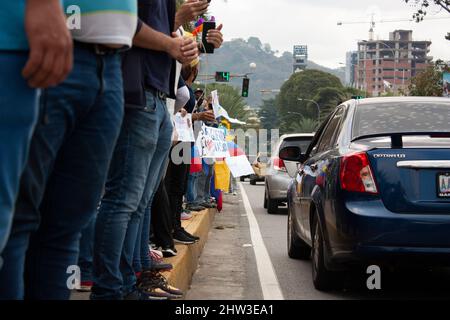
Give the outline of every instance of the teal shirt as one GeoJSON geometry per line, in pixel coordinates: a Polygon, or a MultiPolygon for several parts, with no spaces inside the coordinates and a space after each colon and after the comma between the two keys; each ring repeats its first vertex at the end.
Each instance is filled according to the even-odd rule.
{"type": "Polygon", "coordinates": [[[26,37],[24,24],[25,8],[25,4],[26,0],[0,0],[0,50],[28,50],[28,42],[26,37]]]}

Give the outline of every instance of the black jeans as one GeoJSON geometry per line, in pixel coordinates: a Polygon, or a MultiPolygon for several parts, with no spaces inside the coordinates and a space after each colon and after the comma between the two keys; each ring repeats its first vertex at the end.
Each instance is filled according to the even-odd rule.
{"type": "Polygon", "coordinates": [[[189,171],[189,164],[175,164],[170,160],[167,171],[165,180],[166,188],[172,213],[173,225],[173,230],[176,231],[181,229],[181,216],[183,200],[183,196],[186,192],[187,188],[187,179],[189,171]]]}
{"type": "Polygon", "coordinates": [[[170,202],[167,193],[164,180],[162,180],[154,197],[151,210],[152,214],[151,224],[153,235],[152,241],[157,247],[170,248],[174,246],[173,238],[172,236],[173,226],[171,208],[169,202],[170,202]]]}

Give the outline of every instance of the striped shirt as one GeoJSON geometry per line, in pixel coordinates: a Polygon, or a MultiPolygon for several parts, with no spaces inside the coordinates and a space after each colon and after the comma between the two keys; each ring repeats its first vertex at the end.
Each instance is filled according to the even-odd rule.
{"type": "Polygon", "coordinates": [[[81,42],[107,45],[132,46],[132,40],[136,31],[137,25],[137,0],[63,0],[65,10],[68,17],[68,23],[74,39],[81,42]],[[80,14],[80,23],[77,24],[76,18],[78,11],[80,14]]]}

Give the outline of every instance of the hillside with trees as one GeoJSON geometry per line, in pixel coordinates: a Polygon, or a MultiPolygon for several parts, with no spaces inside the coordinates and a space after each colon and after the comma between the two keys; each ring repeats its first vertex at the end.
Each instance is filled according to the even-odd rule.
{"type": "MultiPolygon", "coordinates": [[[[263,44],[257,37],[252,37],[247,40],[240,39],[236,39],[224,43],[223,47],[218,50],[212,55],[203,55],[200,73],[212,75],[217,71],[229,71],[234,74],[242,74],[254,72],[250,77],[251,79],[249,96],[246,103],[252,107],[257,107],[262,105],[262,100],[269,97],[262,95],[260,90],[270,89],[280,89],[284,82],[289,79],[293,72],[293,60],[292,53],[286,52],[280,55],[279,52],[273,50],[269,44],[263,44]],[[256,63],[257,67],[254,71],[249,67],[250,63],[256,63]]],[[[321,66],[310,61],[308,65],[308,69],[315,69],[327,72],[337,76],[342,82],[344,78],[344,71],[341,69],[331,69],[321,66]]],[[[232,79],[231,84],[241,90],[242,78],[232,79]]],[[[206,83],[211,83],[211,80],[206,83]]]]}

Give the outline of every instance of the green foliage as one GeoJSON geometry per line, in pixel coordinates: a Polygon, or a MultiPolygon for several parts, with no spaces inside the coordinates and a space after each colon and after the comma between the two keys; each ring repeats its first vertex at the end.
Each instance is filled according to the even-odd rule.
{"type": "Polygon", "coordinates": [[[330,107],[344,89],[339,79],[334,75],[318,70],[306,70],[302,72],[296,73],[282,86],[281,91],[277,98],[276,102],[282,126],[290,127],[293,120],[292,113],[301,113],[305,118],[318,119],[318,112],[315,104],[307,101],[298,101],[299,98],[312,100],[317,99],[321,99],[321,103],[325,103],[325,110],[330,109],[330,107]],[[332,100],[327,100],[332,98],[332,100]]]}
{"type": "Polygon", "coordinates": [[[259,110],[258,115],[260,117],[261,121],[261,127],[268,130],[273,129],[278,129],[279,127],[279,117],[275,102],[275,99],[271,98],[273,99],[264,100],[262,105],[259,110]]]}
{"type": "Polygon", "coordinates": [[[208,96],[213,90],[218,90],[219,98],[221,106],[226,109],[230,117],[235,118],[242,121],[247,121],[248,117],[250,116],[249,112],[245,108],[246,104],[244,99],[241,97],[241,93],[235,88],[229,85],[225,84],[211,84],[206,87],[208,96]]]}
{"type": "Polygon", "coordinates": [[[429,67],[411,79],[411,82],[408,88],[409,90],[409,94],[413,96],[442,96],[443,88],[443,72],[445,71],[450,72],[450,66],[444,63],[439,59],[434,65],[429,67]]]}
{"type": "Polygon", "coordinates": [[[413,14],[413,18],[414,18],[416,22],[421,22],[427,14],[429,7],[434,4],[436,6],[441,8],[439,9],[443,9],[449,13],[450,13],[450,0],[403,0],[407,3],[410,3],[414,5],[417,9],[417,11],[413,14]]]}
{"type": "Polygon", "coordinates": [[[284,134],[295,133],[313,133],[318,129],[319,125],[318,121],[313,119],[308,118],[304,118],[299,116],[298,117],[302,118],[299,120],[297,120],[291,123],[286,131],[282,130],[283,135],[284,134]]]}
{"type": "MultiPolygon", "coordinates": [[[[314,96],[313,100],[319,104],[321,113],[320,119],[325,119],[337,106],[343,102],[348,98],[345,92],[340,88],[330,87],[326,87],[318,90],[317,94],[314,96]]],[[[311,107],[315,107],[311,102],[311,107]]]]}
{"type": "MultiPolygon", "coordinates": [[[[262,100],[273,96],[261,94],[260,90],[265,90],[280,89],[281,85],[293,74],[293,58],[291,52],[286,52],[282,54],[271,49],[270,45],[262,43],[257,37],[252,37],[248,40],[240,39],[225,42],[221,48],[217,50],[211,55],[203,55],[202,58],[200,74],[209,75],[214,75],[216,71],[229,71],[233,74],[237,74],[254,73],[248,77],[251,79],[249,96],[246,100],[248,105],[254,107],[262,105],[262,100]],[[253,69],[249,68],[250,63],[256,63],[257,68],[253,69]]],[[[344,80],[344,72],[340,69],[329,69],[316,64],[312,61],[308,61],[308,69],[317,69],[331,73],[344,80]]],[[[231,82],[232,86],[242,87],[242,78],[235,78],[231,82]]]]}

